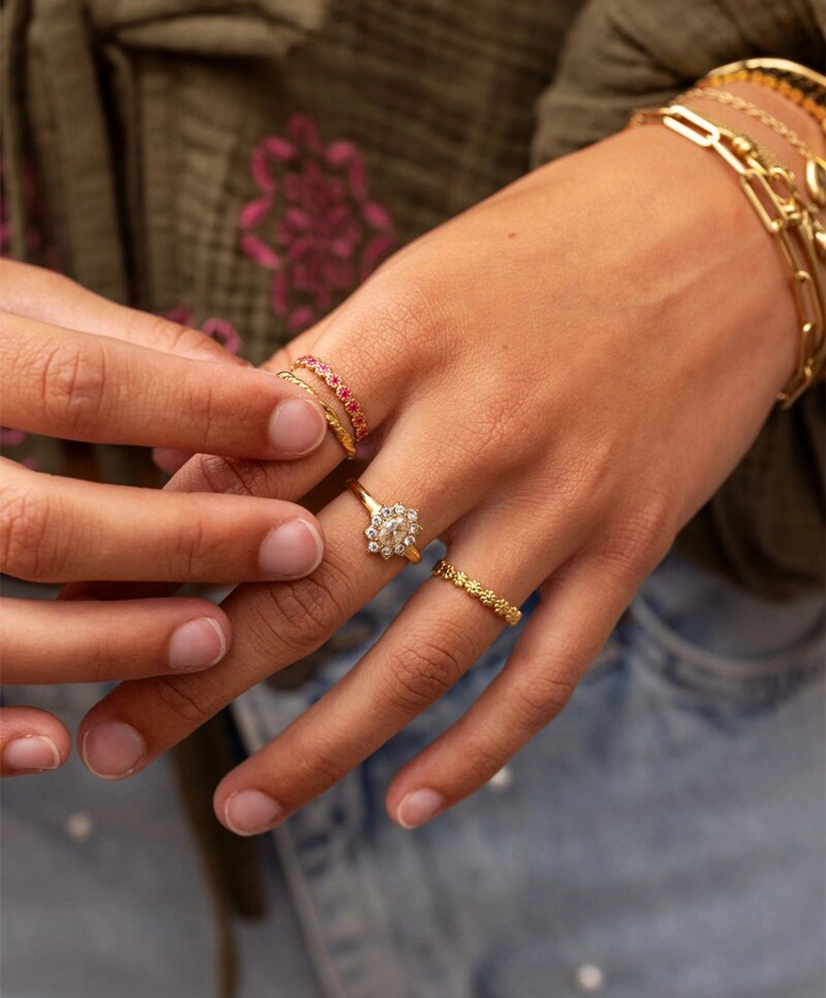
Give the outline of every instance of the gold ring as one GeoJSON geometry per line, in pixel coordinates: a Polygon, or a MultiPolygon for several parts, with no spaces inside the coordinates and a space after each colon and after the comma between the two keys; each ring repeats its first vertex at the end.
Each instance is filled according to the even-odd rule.
{"type": "Polygon", "coordinates": [[[282,371],[277,374],[278,377],[300,388],[314,398],[323,409],[327,422],[344,450],[348,461],[356,457],[356,445],[352,436],[340,421],[332,408],[308,385],[290,372],[282,371]]]}
{"type": "Polygon", "coordinates": [[[450,563],[444,560],[439,560],[432,569],[432,575],[446,580],[453,583],[456,587],[464,589],[469,595],[477,599],[484,605],[491,608],[496,615],[502,617],[509,626],[516,626],[522,618],[522,613],[519,608],[499,597],[491,590],[484,588],[477,580],[471,579],[463,572],[450,563]]]}
{"type": "Polygon", "coordinates": [[[353,479],[347,482],[350,489],[370,514],[370,524],[364,531],[367,541],[367,550],[388,560],[394,554],[407,558],[411,563],[418,564],[421,560],[421,555],[416,546],[415,539],[421,528],[418,518],[418,510],[406,506],[402,503],[383,505],[372,497],[357,480],[353,479]]]}

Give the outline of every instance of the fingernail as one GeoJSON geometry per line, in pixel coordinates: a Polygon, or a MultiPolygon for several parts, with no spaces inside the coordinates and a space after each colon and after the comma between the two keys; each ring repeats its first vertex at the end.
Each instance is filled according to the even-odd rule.
{"type": "Polygon", "coordinates": [[[321,535],[317,528],[309,521],[298,519],[289,522],[270,532],[265,538],[259,550],[259,568],[268,577],[288,580],[303,577],[314,571],[321,562],[324,547],[321,535]]]}
{"type": "Polygon", "coordinates": [[[224,819],[227,826],[238,834],[246,836],[254,835],[268,830],[276,825],[283,817],[284,809],[274,800],[258,790],[249,789],[233,793],[226,801],[224,807],[224,819]]]}
{"type": "Polygon", "coordinates": [[[3,752],[3,761],[10,768],[18,770],[40,771],[57,769],[61,763],[60,753],[56,744],[51,738],[41,735],[27,735],[13,740],[7,744],[3,752]]]}
{"type": "Polygon", "coordinates": [[[129,725],[119,720],[100,724],[86,732],[82,742],[81,753],[84,763],[93,774],[104,779],[115,779],[127,776],[136,766],[146,752],[146,745],[141,735],[129,725]]]}
{"type": "Polygon", "coordinates": [[[219,623],[215,619],[205,617],[192,620],[180,626],[173,634],[169,644],[169,665],[172,670],[186,672],[207,668],[216,664],[225,656],[227,649],[227,639],[219,623]]]}
{"type": "Polygon", "coordinates": [[[283,454],[301,456],[314,450],[321,444],[327,429],[327,423],[320,409],[313,402],[298,398],[285,401],[277,406],[270,420],[269,429],[270,440],[275,449],[283,454]]]}
{"type": "Polygon", "coordinates": [[[397,821],[404,829],[413,829],[431,820],[444,805],[445,801],[442,795],[431,789],[420,789],[409,794],[403,799],[397,810],[397,821]]]}

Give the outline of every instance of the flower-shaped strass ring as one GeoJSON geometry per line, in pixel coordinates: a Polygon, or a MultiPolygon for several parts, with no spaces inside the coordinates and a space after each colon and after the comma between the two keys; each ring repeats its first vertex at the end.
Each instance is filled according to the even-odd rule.
{"type": "Polygon", "coordinates": [[[415,564],[421,561],[421,555],[416,545],[416,538],[421,530],[418,511],[400,502],[384,505],[373,498],[357,480],[349,480],[348,486],[370,515],[370,524],[364,531],[367,541],[367,550],[386,559],[396,555],[407,558],[410,562],[415,564]]]}

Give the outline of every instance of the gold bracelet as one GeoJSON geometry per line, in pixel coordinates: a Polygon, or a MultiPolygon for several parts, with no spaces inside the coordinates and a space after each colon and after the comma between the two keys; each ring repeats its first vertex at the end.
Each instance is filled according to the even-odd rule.
{"type": "Polygon", "coordinates": [[[709,86],[717,87],[734,82],[746,82],[774,90],[800,107],[820,124],[821,128],[826,132],[826,77],[810,68],[788,60],[764,57],[739,61],[716,68],[698,83],[699,87],[709,86]]]}
{"type": "MultiPolygon", "coordinates": [[[[793,130],[765,110],[740,96],[708,86],[697,86],[687,91],[678,98],[678,102],[686,98],[708,98],[753,117],[788,142],[804,159],[806,164],[804,176],[807,191],[816,205],[821,208],[826,206],[826,160],[816,155],[793,130]]],[[[757,149],[765,159],[769,159],[765,151],[757,149]]]]}
{"type": "Polygon", "coordinates": [[[632,116],[630,126],[660,123],[702,148],[713,149],[738,175],[740,185],[767,232],[774,237],[791,272],[791,287],[799,320],[800,344],[796,369],[778,397],[784,408],[790,406],[823,372],[826,361],[826,330],[823,325],[826,312],[823,265],[826,252],[823,228],[800,193],[790,171],[765,163],[750,140],[728,128],[714,124],[694,110],[677,103],[666,108],[637,110],[632,116]]]}
{"type": "Polygon", "coordinates": [[[306,383],[288,371],[282,371],[277,374],[278,377],[300,388],[314,398],[322,408],[327,422],[344,450],[347,459],[353,459],[356,455],[356,445],[352,436],[340,421],[331,406],[327,403],[306,383]]]}

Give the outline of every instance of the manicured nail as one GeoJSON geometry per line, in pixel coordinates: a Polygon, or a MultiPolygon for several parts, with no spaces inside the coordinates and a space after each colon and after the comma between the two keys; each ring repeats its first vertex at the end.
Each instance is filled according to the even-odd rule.
{"type": "Polygon", "coordinates": [[[289,522],[270,532],[265,538],[259,550],[259,567],[267,577],[289,580],[303,577],[313,572],[319,565],[323,556],[323,540],[315,525],[306,520],[298,519],[289,522]]]}
{"type": "Polygon", "coordinates": [[[298,398],[285,401],[277,406],[270,420],[269,435],[271,443],[278,452],[285,455],[300,456],[311,452],[319,446],[325,435],[328,425],[319,407],[307,400],[298,398]]]}
{"type": "Polygon", "coordinates": [[[60,753],[56,744],[51,738],[41,735],[27,735],[13,740],[7,744],[3,752],[3,761],[7,767],[18,770],[40,771],[57,769],[61,763],[60,753]]]}
{"type": "Polygon", "coordinates": [[[230,795],[224,806],[224,822],[231,830],[240,835],[249,836],[261,833],[275,826],[283,818],[284,810],[275,800],[258,790],[250,789],[240,791],[230,795]]]}
{"type": "Polygon", "coordinates": [[[215,619],[203,617],[192,620],[180,626],[173,634],[169,644],[169,665],[172,670],[182,672],[194,671],[210,667],[218,663],[225,656],[227,649],[227,639],[221,626],[215,619]]]}
{"type": "Polygon", "coordinates": [[[81,750],[82,759],[89,770],[95,775],[104,779],[115,779],[127,776],[136,766],[146,752],[146,745],[141,735],[129,725],[120,721],[104,722],[89,729],[83,738],[81,750]]]}
{"type": "Polygon", "coordinates": [[[420,789],[409,794],[403,799],[397,810],[397,821],[404,829],[413,829],[431,820],[445,804],[444,798],[434,790],[428,789],[420,789]]]}

